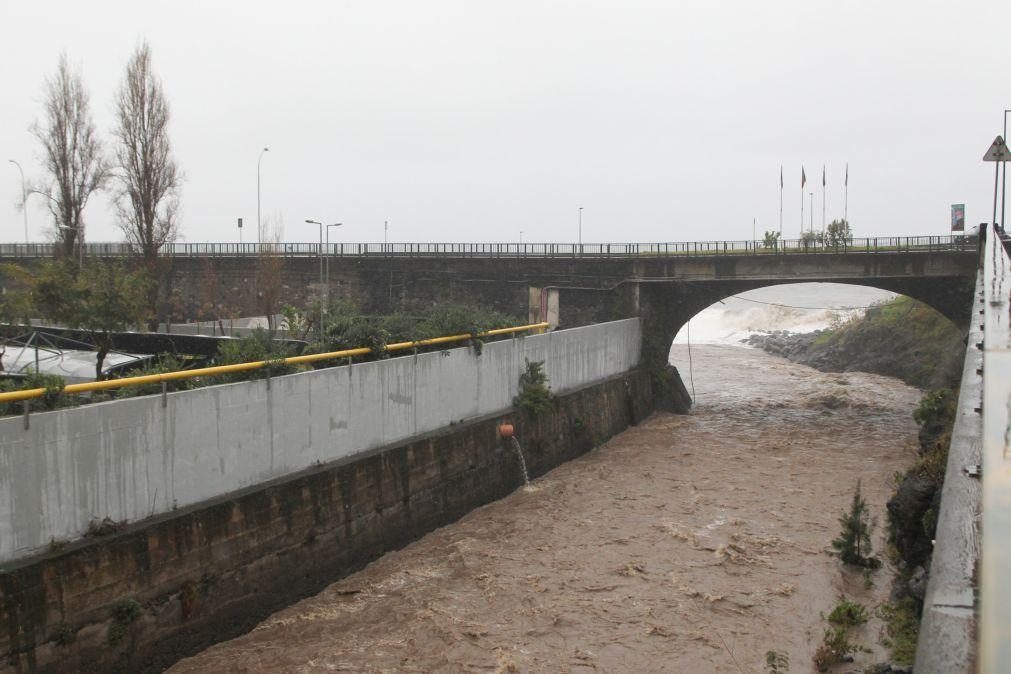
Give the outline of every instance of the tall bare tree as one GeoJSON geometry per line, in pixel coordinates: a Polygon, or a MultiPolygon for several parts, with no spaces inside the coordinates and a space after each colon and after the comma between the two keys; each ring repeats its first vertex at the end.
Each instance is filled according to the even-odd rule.
{"type": "Polygon", "coordinates": [[[80,72],[72,70],[64,53],[60,58],[57,74],[46,80],[44,90],[44,120],[31,126],[31,131],[43,146],[43,164],[47,175],[44,184],[33,186],[32,191],[45,196],[54,219],[56,238],[64,255],[71,256],[76,245],[83,245],[84,237],[83,211],[90,196],[104,185],[109,171],[91,115],[89,97],[84,88],[80,72]]]}
{"type": "Polygon", "coordinates": [[[269,216],[264,219],[261,229],[262,237],[257,261],[256,280],[257,297],[261,309],[266,315],[269,330],[272,335],[277,327],[275,318],[282,311],[280,302],[284,289],[284,275],[285,259],[281,250],[280,242],[282,238],[282,225],[280,216],[269,216]]]}
{"type": "Polygon", "coordinates": [[[137,247],[149,265],[156,260],[159,249],[176,237],[179,190],[182,175],[172,154],[168,131],[170,112],[161,82],[152,71],[150,48],[146,42],[139,45],[127,65],[126,72],[116,98],[116,124],[114,135],[117,141],[116,148],[115,196],[122,229],[128,241],[137,247]]]}

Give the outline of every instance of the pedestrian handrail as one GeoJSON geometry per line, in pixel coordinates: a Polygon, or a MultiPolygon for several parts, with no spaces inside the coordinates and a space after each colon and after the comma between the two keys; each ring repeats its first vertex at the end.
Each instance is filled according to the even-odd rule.
{"type": "MultiPolygon", "coordinates": [[[[283,365],[296,365],[394,351],[400,351],[429,346],[459,342],[475,338],[481,338],[544,330],[550,326],[547,322],[489,330],[475,334],[461,334],[388,344],[381,350],[368,347],[362,347],[337,351],[300,355],[274,360],[265,360],[176,371],[65,385],[61,390],[62,394],[82,393],[179,380],[256,370],[283,365]]],[[[0,393],[0,403],[22,401],[43,397],[48,392],[45,387],[0,393]]]]}
{"type": "MultiPolygon", "coordinates": [[[[760,240],[630,243],[625,242],[599,243],[467,243],[463,242],[395,243],[172,243],[164,244],[158,253],[163,257],[256,257],[262,255],[286,257],[460,257],[491,258],[559,257],[566,258],[680,257],[746,255],[772,255],[976,251],[976,235],[944,236],[873,237],[849,239],[796,239],[765,242],[760,240]]],[[[57,256],[60,249],[56,243],[2,243],[0,247],[0,258],[45,258],[57,256]]],[[[116,258],[138,256],[140,251],[133,244],[121,243],[85,243],[84,256],[116,258]]]]}

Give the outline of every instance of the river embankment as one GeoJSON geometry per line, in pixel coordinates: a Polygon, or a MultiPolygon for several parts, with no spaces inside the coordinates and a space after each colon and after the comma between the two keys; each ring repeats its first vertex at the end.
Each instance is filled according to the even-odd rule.
{"type": "MultiPolygon", "coordinates": [[[[888,601],[887,569],[876,571],[868,579],[843,567],[830,548],[858,480],[871,511],[882,512],[892,491],[891,476],[916,461],[917,427],[909,415],[921,393],[894,379],[862,373],[828,374],[751,349],[707,345],[693,347],[695,406],[690,416],[658,414],[497,502],[484,506],[267,619],[247,634],[178,663],[172,671],[472,671],[761,671],[769,650],[788,656],[794,671],[806,671],[829,623],[825,620],[842,594],[869,608],[870,620],[850,630],[849,639],[865,648],[847,668],[857,669],[889,658],[879,641],[885,627],[872,608],[888,601]]],[[[875,553],[886,547],[883,526],[874,531],[875,553]]]]}

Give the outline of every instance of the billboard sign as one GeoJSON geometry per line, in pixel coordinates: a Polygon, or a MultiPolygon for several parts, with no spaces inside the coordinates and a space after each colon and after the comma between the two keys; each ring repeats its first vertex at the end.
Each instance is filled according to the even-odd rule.
{"type": "Polygon", "coordinates": [[[964,224],[965,216],[964,212],[965,208],[964,204],[951,204],[951,232],[964,232],[964,224]]]}

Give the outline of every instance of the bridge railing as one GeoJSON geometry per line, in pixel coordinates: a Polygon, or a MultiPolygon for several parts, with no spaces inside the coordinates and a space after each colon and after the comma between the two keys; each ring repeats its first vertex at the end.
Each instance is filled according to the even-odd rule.
{"type": "Polygon", "coordinates": [[[1011,257],[1000,239],[998,228],[989,227],[982,252],[984,301],[982,311],[983,343],[982,447],[982,561],[980,577],[980,672],[1005,671],[1011,660],[1011,524],[1011,257]]]}
{"type": "MultiPolygon", "coordinates": [[[[163,246],[159,254],[166,257],[253,257],[265,254],[287,257],[380,257],[577,258],[677,257],[749,255],[775,255],[865,253],[890,253],[976,250],[977,243],[975,235],[959,236],[927,236],[859,238],[834,242],[796,239],[766,243],[760,240],[630,243],[475,243],[455,242],[423,243],[261,243],[171,243],[163,246]]],[[[57,255],[58,245],[53,243],[2,243],[0,247],[0,258],[45,258],[57,255]]],[[[138,254],[136,247],[126,243],[85,243],[85,256],[110,257],[130,257],[138,254]]]]}

